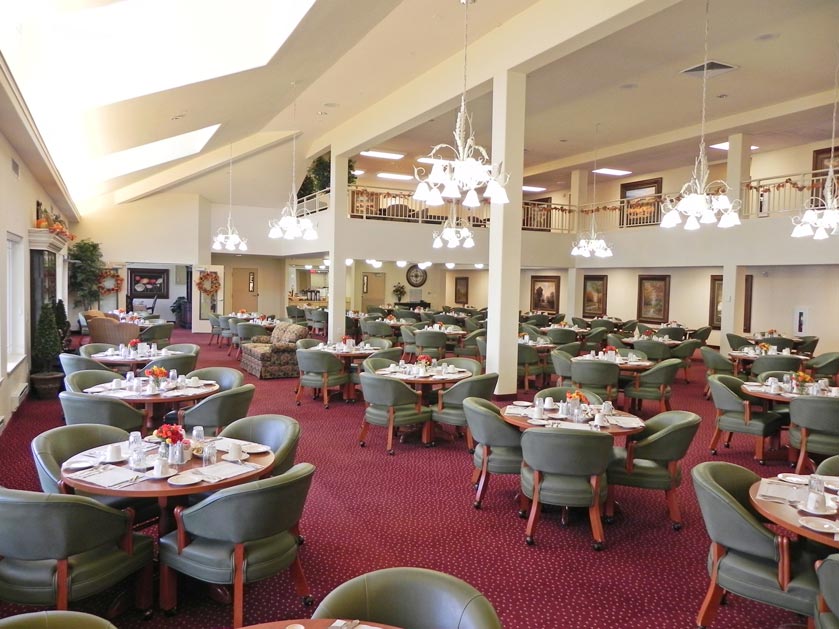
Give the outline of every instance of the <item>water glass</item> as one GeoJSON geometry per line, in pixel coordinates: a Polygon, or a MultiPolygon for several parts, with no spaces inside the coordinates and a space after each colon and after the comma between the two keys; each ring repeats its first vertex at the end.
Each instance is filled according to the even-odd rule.
{"type": "Polygon", "coordinates": [[[146,468],[146,457],[144,452],[141,447],[130,451],[129,466],[132,470],[139,471],[144,471],[146,468]]]}
{"type": "Polygon", "coordinates": [[[129,434],[128,445],[129,452],[133,452],[136,450],[143,450],[143,443],[141,433],[138,431],[133,431],[129,434]]]}
{"type": "Polygon", "coordinates": [[[216,446],[214,442],[210,442],[204,447],[202,457],[202,465],[207,466],[212,465],[216,463],[216,459],[217,451],[216,446]]]}
{"type": "Polygon", "coordinates": [[[169,379],[176,382],[178,379],[178,373],[176,369],[171,369],[169,372],[169,379]]]}
{"type": "Polygon", "coordinates": [[[192,431],[192,440],[194,444],[199,444],[204,441],[205,435],[203,426],[195,426],[192,431]]]}

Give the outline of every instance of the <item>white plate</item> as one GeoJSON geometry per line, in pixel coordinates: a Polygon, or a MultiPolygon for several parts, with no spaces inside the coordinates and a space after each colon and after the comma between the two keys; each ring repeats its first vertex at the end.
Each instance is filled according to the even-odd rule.
{"type": "Polygon", "coordinates": [[[150,443],[159,443],[163,440],[162,439],[153,435],[149,435],[143,438],[143,440],[150,443]]]}
{"type": "Polygon", "coordinates": [[[799,518],[799,524],[815,531],[826,533],[839,533],[839,522],[837,522],[820,518],[807,516],[799,518]]]}
{"type": "Polygon", "coordinates": [[[830,489],[834,491],[839,491],[839,481],[825,481],[824,484],[825,488],[830,489]]]}
{"type": "Polygon", "coordinates": [[[527,407],[532,406],[532,402],[526,401],[513,401],[512,404],[516,406],[525,407],[527,407]]]}
{"type": "Polygon", "coordinates": [[[249,454],[245,452],[244,451],[239,459],[233,458],[229,453],[222,456],[221,458],[227,461],[231,461],[234,462],[239,461],[243,461],[249,458],[249,454]]]}
{"type": "Polygon", "coordinates": [[[152,470],[145,472],[145,476],[150,479],[158,480],[163,479],[169,478],[179,473],[177,472],[179,471],[170,469],[168,473],[159,476],[154,474],[154,471],[152,470]]]}
{"type": "Polygon", "coordinates": [[[92,467],[96,465],[96,460],[89,458],[89,459],[70,461],[65,462],[62,466],[62,470],[80,470],[92,467]]]}
{"type": "Polygon", "coordinates": [[[831,505],[827,504],[821,509],[812,509],[808,508],[805,502],[797,504],[797,509],[801,511],[815,515],[835,515],[837,512],[837,508],[835,504],[831,505]]]}
{"type": "Polygon", "coordinates": [[[196,484],[202,481],[203,479],[195,475],[188,473],[179,474],[168,479],[168,483],[173,485],[180,486],[184,486],[196,484]]]}
{"type": "Polygon", "coordinates": [[[267,445],[259,444],[250,444],[242,446],[242,452],[250,454],[258,454],[267,452],[271,449],[267,445]]]}
{"type": "Polygon", "coordinates": [[[800,485],[809,485],[809,476],[787,473],[782,473],[777,475],[776,477],[785,482],[800,485]]]}

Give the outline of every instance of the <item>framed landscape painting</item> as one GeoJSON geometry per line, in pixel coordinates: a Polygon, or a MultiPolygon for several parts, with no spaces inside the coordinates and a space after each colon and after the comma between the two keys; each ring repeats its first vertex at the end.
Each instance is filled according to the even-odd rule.
{"type": "Polygon", "coordinates": [[[669,319],[669,293],[670,275],[638,275],[637,320],[641,322],[654,323],[666,323],[669,319]]]}
{"type": "Polygon", "coordinates": [[[531,290],[530,311],[541,311],[550,314],[556,314],[558,310],[560,280],[560,276],[531,276],[531,290]]]}
{"type": "Polygon", "coordinates": [[[455,277],[454,303],[461,305],[466,305],[468,302],[468,291],[469,277],[455,277]]]}
{"type": "Polygon", "coordinates": [[[585,275],[583,283],[583,317],[588,318],[601,317],[606,315],[607,309],[607,284],[608,276],[604,275],[585,275]]]}
{"type": "Polygon", "coordinates": [[[709,320],[708,325],[717,330],[721,329],[721,319],[723,299],[723,275],[711,275],[709,310],[709,320]]]}

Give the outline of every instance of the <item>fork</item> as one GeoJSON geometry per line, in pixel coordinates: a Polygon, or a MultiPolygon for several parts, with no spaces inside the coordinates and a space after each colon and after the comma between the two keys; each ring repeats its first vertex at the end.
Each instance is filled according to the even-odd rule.
{"type": "Polygon", "coordinates": [[[130,478],[111,486],[111,488],[121,488],[126,487],[139,481],[143,477],[139,475],[135,475],[130,478]]]}

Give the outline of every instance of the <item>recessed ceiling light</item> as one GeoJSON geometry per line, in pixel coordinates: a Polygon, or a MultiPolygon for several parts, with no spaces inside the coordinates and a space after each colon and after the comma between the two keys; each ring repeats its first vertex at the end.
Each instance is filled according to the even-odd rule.
{"type": "Polygon", "coordinates": [[[381,172],[377,173],[377,177],[384,179],[396,180],[405,181],[411,180],[414,178],[412,175],[408,175],[395,173],[381,172]]]}
{"type": "Polygon", "coordinates": [[[352,171],[352,174],[358,176],[363,175],[366,171],[361,169],[357,169],[352,171]]]}
{"type": "Polygon", "coordinates": [[[323,106],[327,108],[334,108],[339,106],[339,104],[335,102],[327,102],[323,103],[323,106]]]}
{"type": "Polygon", "coordinates": [[[764,33],[755,37],[755,41],[770,41],[776,39],[780,37],[780,33],[764,33]]]}
{"type": "Polygon", "coordinates": [[[608,168],[599,168],[591,172],[600,174],[616,176],[622,176],[632,174],[632,171],[608,168]]]}
{"type": "Polygon", "coordinates": [[[398,153],[382,151],[374,150],[368,150],[366,151],[361,151],[360,154],[367,157],[371,157],[375,158],[396,160],[400,159],[404,157],[404,153],[398,153]]]}
{"type": "Polygon", "coordinates": [[[417,263],[419,264],[417,265],[419,268],[424,270],[432,266],[432,262],[428,261],[424,261],[426,262],[417,263]]]}
{"type": "Polygon", "coordinates": [[[628,90],[639,88],[637,83],[626,83],[619,86],[619,89],[628,90]]]}
{"type": "MultiPolygon", "coordinates": [[[[711,148],[728,151],[729,149],[729,142],[726,141],[721,143],[710,145],[710,149],[711,148]]],[[[754,145],[750,145],[751,150],[756,150],[760,148],[754,145]]]]}
{"type": "Polygon", "coordinates": [[[311,264],[307,264],[303,267],[307,270],[311,270],[313,268],[311,264]]]}
{"type": "Polygon", "coordinates": [[[523,185],[522,187],[522,191],[525,192],[542,192],[546,190],[546,188],[544,187],[523,185]]]}
{"type": "Polygon", "coordinates": [[[449,163],[449,160],[441,159],[437,158],[437,159],[426,156],[415,159],[419,163],[432,164],[432,165],[436,163],[445,164],[449,163]]]}

